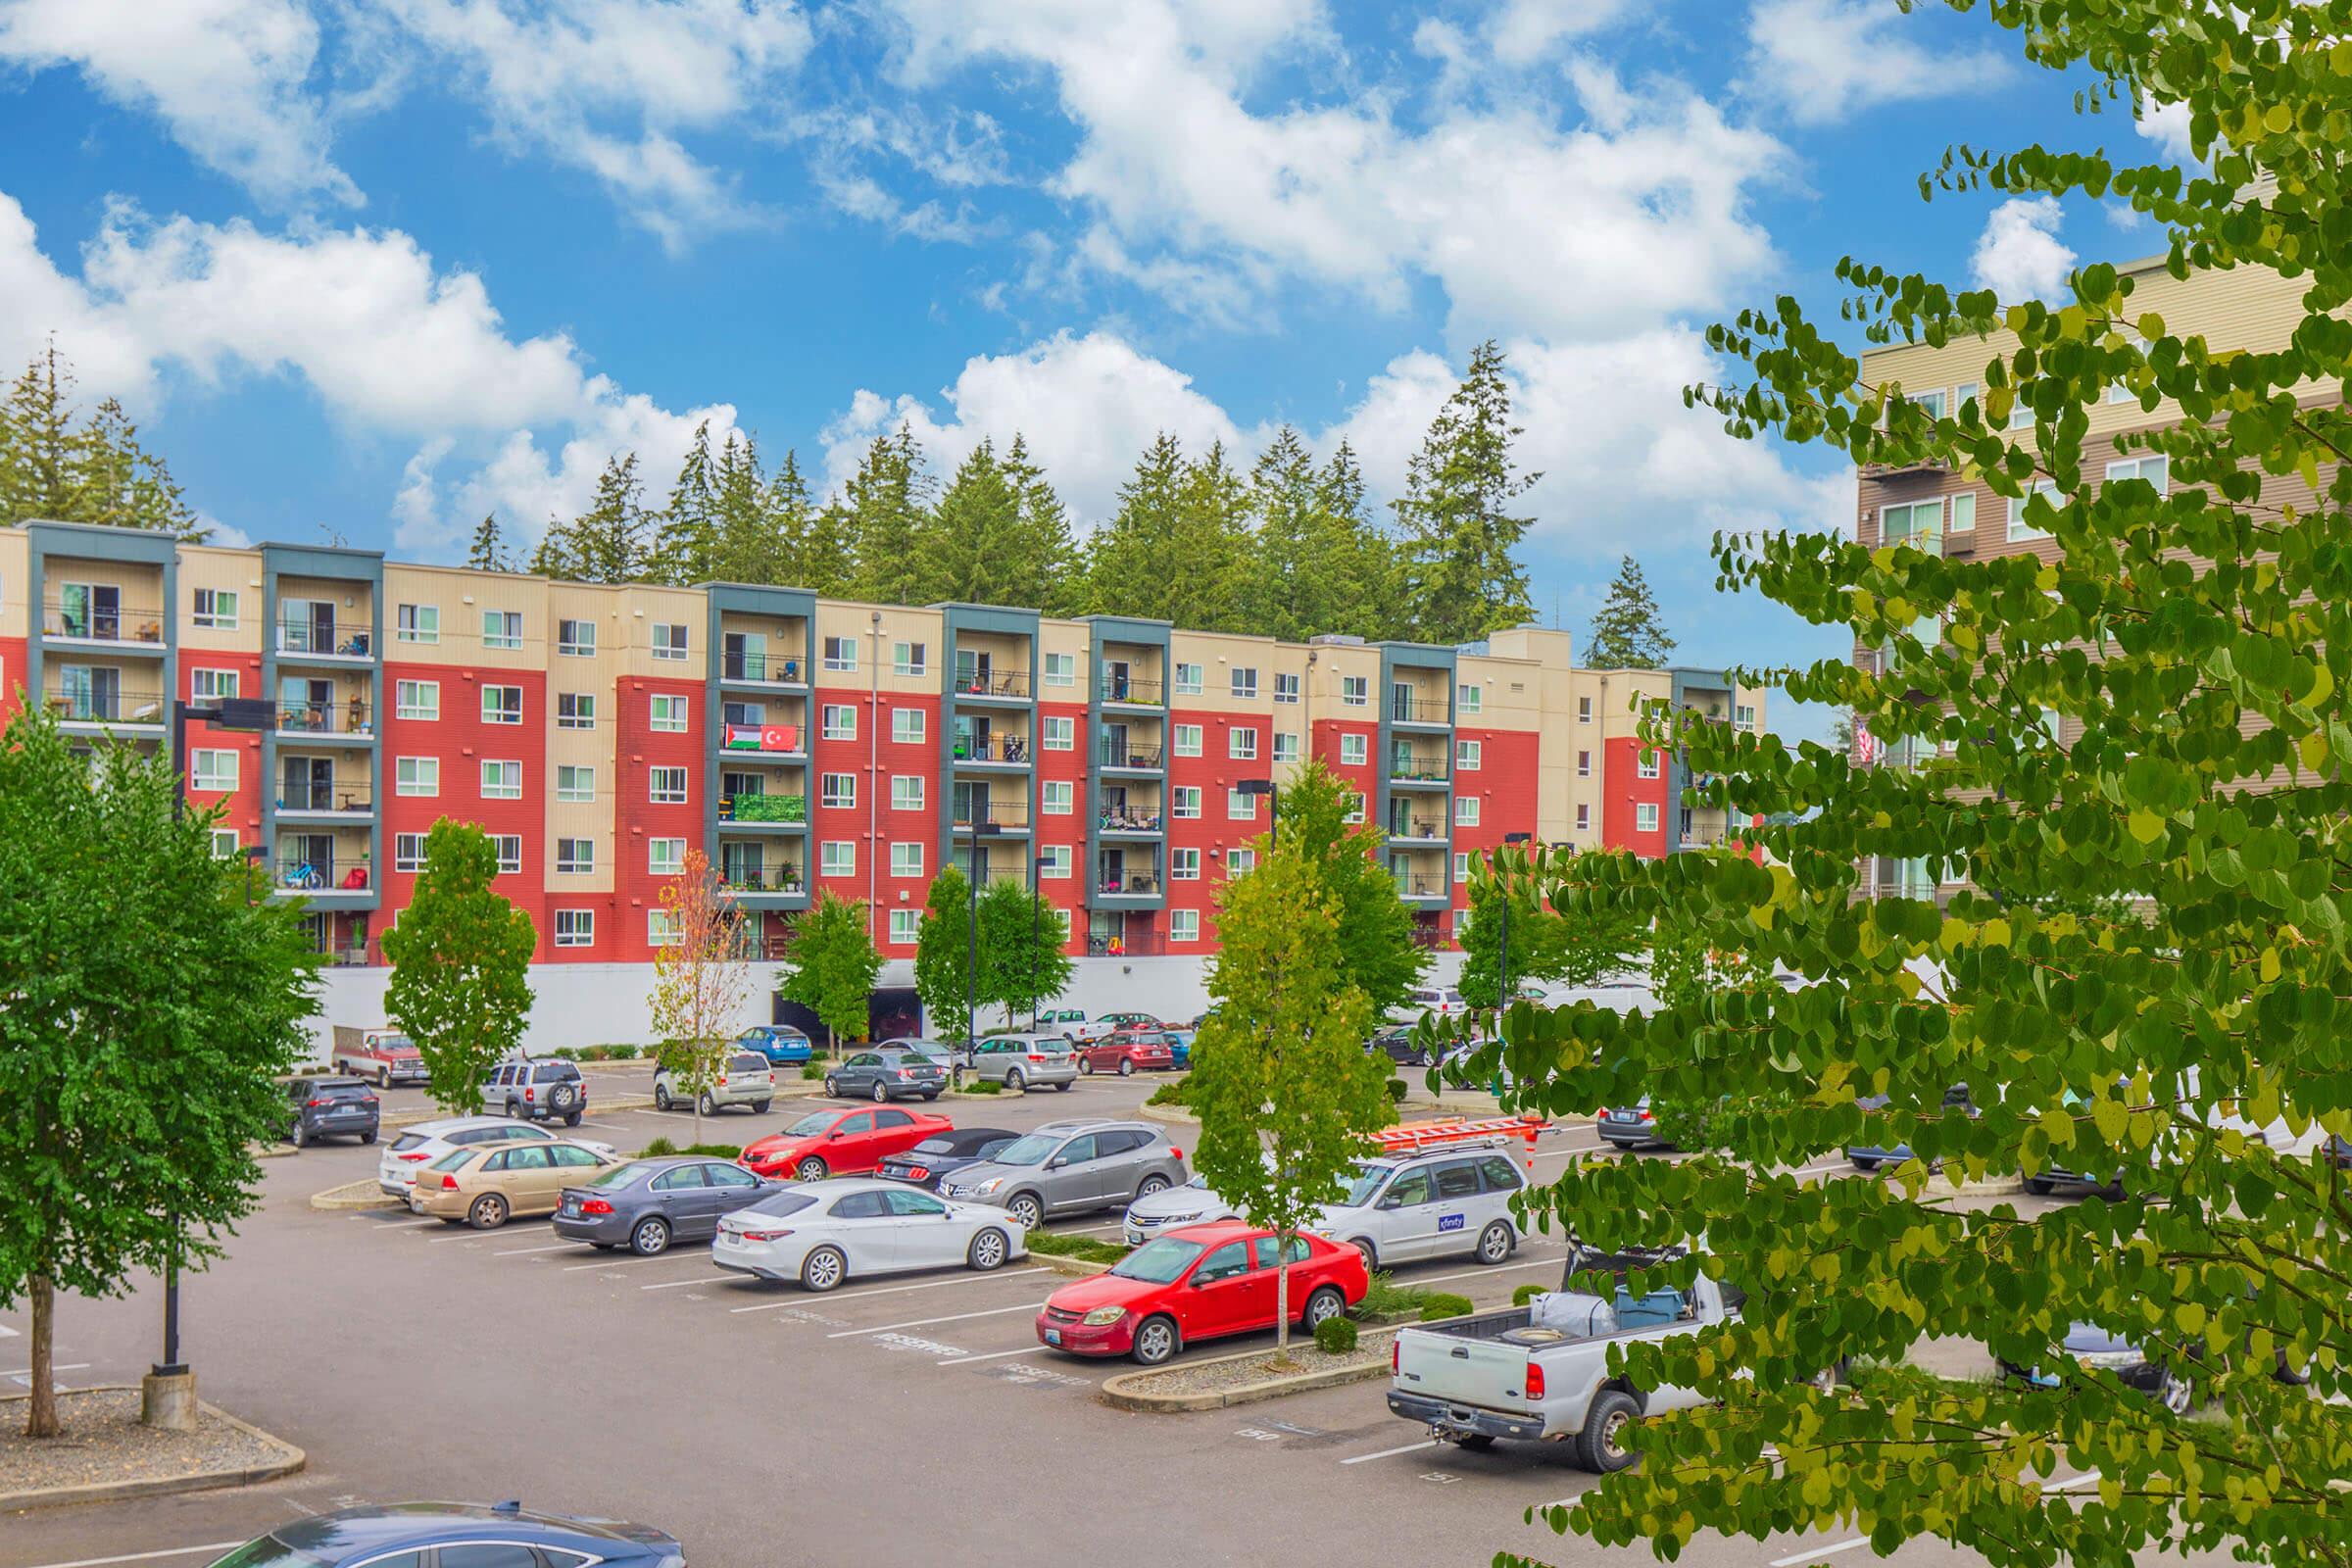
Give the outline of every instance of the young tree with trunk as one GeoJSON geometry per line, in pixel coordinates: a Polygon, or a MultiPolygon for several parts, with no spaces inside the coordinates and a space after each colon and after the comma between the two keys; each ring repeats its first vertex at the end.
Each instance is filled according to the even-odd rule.
{"type": "Polygon", "coordinates": [[[1672,653],[1677,642],[1666,630],[1660,610],[1636,560],[1625,555],[1602,607],[1595,612],[1581,662],[1586,668],[1658,668],[1672,653]]]}
{"type": "Polygon", "coordinates": [[[210,812],[173,817],[178,786],[167,760],[118,749],[93,769],[38,709],[22,710],[0,737],[0,1308],[30,1299],[29,1377],[28,1437],[59,1435],[53,1351],[58,1292],[91,1298],[126,1294],[136,1273],[202,1264],[255,1203],[261,1173],[253,1151],[286,1135],[286,1102],[273,1077],[294,1068],[309,1049],[301,1021],[318,1010],[310,980],[316,964],[295,902],[250,899],[243,861],[213,855],[210,812]]]}
{"type": "Polygon", "coordinates": [[[725,893],[708,856],[699,848],[687,849],[680,874],[662,886],[659,906],[667,917],[671,940],[655,950],[651,1019],[660,1040],[660,1061],[694,1102],[695,1143],[701,1143],[703,1107],[732,1046],[731,1027],[751,991],[750,947],[743,913],[725,893]]]}
{"type": "Polygon", "coordinates": [[[1275,845],[1316,863],[1319,886],[1337,900],[1340,911],[1339,952],[1346,981],[1364,991],[1376,1019],[1401,1004],[1429,967],[1431,956],[1412,942],[1412,915],[1403,903],[1395,877],[1379,858],[1385,835],[1371,826],[1348,821],[1358,792],[1314,757],[1280,788],[1275,845]]]}
{"type": "Polygon", "coordinates": [[[1008,880],[991,884],[979,900],[982,1001],[1004,1009],[1006,1028],[1018,1027],[1017,1014],[1032,1011],[1066,988],[1075,968],[1065,950],[1066,928],[1061,914],[1045,896],[1008,880]]]}
{"type": "Polygon", "coordinates": [[[391,970],[385,993],[385,1013],[416,1045],[428,1072],[427,1092],[437,1104],[454,1114],[472,1114],[480,1109],[482,1085],[500,1062],[518,1050],[533,999],[527,970],[537,941],[532,919],[496,890],[497,849],[480,827],[444,817],[426,834],[424,863],[408,908],[380,940],[391,970]]]}
{"type": "Polygon", "coordinates": [[[816,904],[792,917],[786,961],[790,967],[778,991],[785,999],[811,1009],[837,1045],[862,1043],[870,1027],[871,995],[883,962],[867,929],[865,906],[827,891],[820,894],[816,904]]]}
{"type": "Polygon", "coordinates": [[[942,867],[930,884],[918,931],[913,972],[916,992],[933,1032],[951,1031],[960,1036],[965,1032],[967,1007],[979,1005],[969,983],[972,923],[970,914],[972,887],[961,865],[952,862],[942,867]]]}
{"type": "Polygon", "coordinates": [[[1518,472],[1509,448],[1522,429],[1513,423],[1502,351],[1491,339],[1475,348],[1461,384],[1439,413],[1408,468],[1405,494],[1395,503],[1406,598],[1416,640],[1445,644],[1462,643],[1534,618],[1526,575],[1514,553],[1534,519],[1513,514],[1513,505],[1542,474],[1518,472]]]}
{"type": "MultiPolygon", "coordinates": [[[[1648,934],[1640,920],[1621,911],[1572,920],[1545,906],[1544,891],[1558,882],[1581,882],[1588,874],[1576,867],[1581,856],[1511,845],[1491,855],[1472,856],[1467,924],[1459,939],[1465,956],[1457,987],[1465,1003],[1478,1009],[1497,1006],[1505,968],[1514,993],[1521,982],[1543,982],[1575,988],[1590,987],[1640,963],[1648,934]]],[[[1596,850],[1586,854],[1613,855],[1621,852],[1596,850]]]]}

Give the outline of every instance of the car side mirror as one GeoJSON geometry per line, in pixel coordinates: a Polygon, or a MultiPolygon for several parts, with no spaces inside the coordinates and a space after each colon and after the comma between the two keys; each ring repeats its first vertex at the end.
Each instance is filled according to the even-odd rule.
{"type": "Polygon", "coordinates": [[[1057,1156],[1049,1163],[1049,1169],[1057,1169],[1065,1167],[1069,1162],[1068,1158],[1063,1156],[1057,1156]]]}

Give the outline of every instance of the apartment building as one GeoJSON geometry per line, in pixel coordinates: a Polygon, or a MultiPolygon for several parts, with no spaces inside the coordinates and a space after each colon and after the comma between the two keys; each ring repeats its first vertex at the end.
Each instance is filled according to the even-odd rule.
{"type": "Polygon", "coordinates": [[[1426,946],[1449,947],[1465,904],[1469,858],[1514,838],[1656,856],[1722,840],[1724,813],[1682,808],[1685,769],[1636,739],[1638,702],[1756,728],[1761,701],[1714,670],[1578,670],[1566,632],[1520,627],[1457,649],[1331,637],[1294,644],[1106,615],[1068,619],[981,605],[868,606],[769,586],[612,587],[389,562],[373,552],[282,545],[223,550],[125,530],[38,522],[0,530],[0,718],[29,697],[89,742],[168,746],[172,705],[262,697],[269,717],[258,734],[189,723],[187,786],[194,804],[220,807],[219,850],[259,858],[280,896],[301,898],[332,966],[380,964],[377,938],[409,901],[429,827],[444,815],[479,823],[496,841],[506,894],[533,916],[542,964],[643,964],[667,936],[659,895],[695,846],[707,852],[769,957],[781,952],[785,918],[826,890],[865,904],[885,957],[910,959],[929,882],[951,860],[978,876],[1037,887],[1064,916],[1069,953],[1083,959],[1196,958],[1214,953],[1217,888],[1250,864],[1278,790],[1312,756],[1354,786],[1426,946]]]}
{"type": "MultiPolygon", "coordinates": [[[[2023,554],[2056,560],[2060,546],[2026,520],[2021,504],[1993,494],[1975,473],[1924,462],[1908,466],[1865,465],[1858,470],[1856,539],[1867,547],[1907,542],[1953,559],[1974,561],[2023,554]]],[[[2283,349],[2303,317],[2302,281],[2256,269],[2199,272],[2175,279],[2160,256],[2118,267],[2133,280],[2132,309],[2158,314],[2175,335],[2205,337],[2215,352],[2283,349]]],[[[1873,387],[1892,387],[1940,416],[1975,398],[1987,362],[2014,352],[2016,337],[2003,329],[1984,339],[1883,347],[1862,354],[1863,379],[1873,387]]],[[[2141,408],[2135,396],[2118,389],[2087,411],[2083,478],[2091,486],[2128,478],[2146,478],[2162,493],[2168,486],[2167,459],[2159,455],[2115,452],[2116,436],[2175,424],[2182,417],[2177,401],[2165,398],[2152,413],[2141,408]]],[[[1916,899],[1946,896],[1964,880],[1964,868],[1879,857],[1865,871],[1864,893],[1916,899]]],[[[1856,735],[1858,763],[1908,768],[1926,760],[1925,742],[1910,739],[1883,748],[1867,735],[1856,735]]],[[[2267,476],[2266,491],[2300,506],[2306,499],[2294,477],[2267,476]]],[[[1893,651],[1858,643],[1852,655],[1858,665],[1883,671],[1893,651]]],[[[2054,738],[2071,746],[2081,722],[2052,712],[2047,719],[2054,738]]],[[[2335,394],[2315,384],[2303,390],[2306,402],[2333,401],[2335,394]]],[[[2031,431],[2031,415],[2013,419],[2012,428],[2031,431]]],[[[2045,478],[2039,491],[2056,500],[2057,486],[2045,478]]]]}

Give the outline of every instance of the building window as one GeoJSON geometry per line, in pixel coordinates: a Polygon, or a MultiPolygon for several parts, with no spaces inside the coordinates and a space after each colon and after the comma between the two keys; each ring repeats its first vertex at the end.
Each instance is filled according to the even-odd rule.
{"type": "Polygon", "coordinates": [[[1073,863],[1072,847],[1067,845],[1050,845],[1042,848],[1039,868],[1040,879],[1066,879],[1070,877],[1073,863]]]}
{"type": "Polygon", "coordinates": [[[497,868],[500,873],[519,873],[521,866],[522,842],[519,835],[493,835],[492,840],[497,856],[497,868]]]}
{"type": "Polygon", "coordinates": [[[1200,875],[1200,851],[1196,848],[1173,849],[1169,856],[1170,875],[1173,880],[1199,880],[1200,875]]]}
{"type": "Polygon", "coordinates": [[[558,728],[588,730],[595,728],[595,695],[587,693],[561,693],[558,699],[558,728]]]}
{"type": "Polygon", "coordinates": [[[1235,788],[1228,791],[1227,818],[1231,820],[1255,820],[1257,794],[1235,788]]]}
{"type": "Polygon", "coordinates": [[[688,797],[688,769],[683,766],[657,766],[649,768],[649,799],[652,804],[685,804],[688,797]]]}
{"type": "Polygon", "coordinates": [[[924,873],[924,846],[919,842],[894,842],[891,847],[891,876],[901,878],[920,878],[924,873]]]}
{"type": "Polygon", "coordinates": [[[1452,857],[1452,881],[1457,885],[1467,884],[1469,875],[1469,854],[1465,852],[1455,852],[1452,857]]]}
{"type": "Polygon", "coordinates": [[[522,688],[518,686],[485,685],[481,688],[481,720],[487,724],[519,725],[522,721],[522,688]]]}
{"type": "Polygon", "coordinates": [[[191,756],[191,788],[206,791],[230,792],[237,788],[239,772],[239,753],[234,750],[197,749],[191,756]]]}
{"type": "Polygon", "coordinates": [[[1072,814],[1074,808],[1074,782],[1066,780],[1046,780],[1041,785],[1042,811],[1046,814],[1072,814]]]}
{"type": "Polygon", "coordinates": [[[1580,750],[1577,754],[1577,776],[1582,777],[1590,777],[1592,773],[1592,754],[1590,750],[1580,750]]]}
{"type": "Polygon", "coordinates": [[[683,662],[689,658],[689,626],[685,623],[656,623],[653,627],[652,656],[657,661],[683,662]]]}
{"type": "Polygon", "coordinates": [[[1483,742],[1475,740],[1456,740],[1456,770],[1481,770],[1483,761],[1483,742]]]}
{"type": "Polygon", "coordinates": [[[820,774],[820,804],[826,808],[854,808],[857,803],[857,779],[855,774],[828,772],[820,774]]]}
{"type": "Polygon", "coordinates": [[[591,803],[595,800],[594,767],[589,765],[561,764],[557,768],[556,798],[561,802],[591,803]]]}
{"type": "Polygon", "coordinates": [[[893,775],[892,780],[892,809],[918,811],[924,808],[924,778],[920,775],[893,775]]]}
{"type": "Polygon", "coordinates": [[[1659,807],[1654,803],[1638,803],[1636,807],[1636,830],[1642,832],[1652,832],[1657,830],[1659,819],[1659,807]]]}
{"type": "Polygon", "coordinates": [[[822,643],[822,667],[828,671],[853,672],[858,668],[858,643],[855,637],[826,636],[822,643]]]}
{"type": "Polygon", "coordinates": [[[920,920],[924,911],[912,908],[894,908],[890,910],[889,941],[894,945],[913,945],[918,941],[920,920]]]}
{"type": "Polygon", "coordinates": [[[1200,911],[1188,909],[1170,910],[1169,925],[1169,938],[1171,942],[1197,943],[1200,936],[1200,911]]]}
{"type": "Polygon", "coordinates": [[[1174,727],[1174,755],[1178,757],[1198,758],[1201,755],[1202,737],[1202,726],[1196,724],[1179,724],[1174,727]]]}
{"type": "Polygon", "coordinates": [[[1278,732],[1273,735],[1272,760],[1277,763],[1295,763],[1300,760],[1300,736],[1295,732],[1278,732]]]}
{"type": "Polygon", "coordinates": [[[2010,541],[2043,539],[2051,536],[2046,530],[2034,526],[2026,520],[2026,508],[2034,496],[2040,495],[2052,508],[2063,508],[2068,502],[2059,492],[2054,481],[2045,479],[2034,482],[2025,496],[2010,500],[2006,535],[2010,541]]]}
{"type": "Polygon", "coordinates": [[[239,598],[235,591],[205,588],[196,588],[193,594],[193,623],[197,628],[231,631],[239,628],[239,598]]]}
{"type": "Polygon", "coordinates": [[[1052,751],[1074,751],[1075,718],[1070,715],[1046,715],[1043,719],[1043,748],[1052,751]]]}
{"type": "Polygon", "coordinates": [[[401,679],[396,682],[396,716],[403,720],[437,721],[439,714],[439,682],[401,679]]]}
{"type": "Polygon", "coordinates": [[[1907,504],[1887,506],[1881,510],[1881,542],[1886,545],[1908,543],[1921,550],[1933,553],[1940,553],[1943,524],[1943,504],[1940,498],[1907,504]]]}
{"type": "Polygon", "coordinates": [[[510,612],[484,611],[482,617],[482,644],[487,649],[519,650],[522,644],[522,616],[520,612],[510,612]]]}
{"type": "Polygon", "coordinates": [[[191,701],[200,703],[233,699],[239,696],[240,671],[233,669],[194,668],[191,672],[190,693],[191,701]]]}
{"type": "Polygon", "coordinates": [[[684,694],[670,694],[655,693],[651,695],[650,727],[655,732],[685,732],[689,729],[691,698],[684,694]]]}
{"type": "Polygon", "coordinates": [[[827,877],[850,877],[856,875],[856,844],[852,841],[823,841],[820,852],[820,874],[827,877]]]}
{"type": "Polygon", "coordinates": [[[1199,786],[1176,786],[1172,793],[1173,800],[1172,814],[1176,819],[1198,819],[1201,816],[1203,792],[1199,786]]]}
{"type": "Polygon", "coordinates": [[[1230,693],[1233,698],[1239,700],[1255,700],[1257,693],[1257,670],[1253,667],[1234,667],[1230,673],[1230,693]]]}
{"type": "Polygon", "coordinates": [[[558,654],[578,657],[590,657],[595,654],[597,629],[593,620],[566,618],[558,621],[558,654]]]}
{"type": "Polygon", "coordinates": [[[1359,707],[1368,707],[1368,677],[1348,675],[1341,678],[1343,706],[1359,707]]]}
{"type": "Polygon", "coordinates": [[[483,760],[480,772],[480,796],[486,800],[519,800],[522,795],[522,763],[518,760],[483,760]]]}
{"type": "Polygon", "coordinates": [[[436,606],[404,604],[398,606],[396,612],[396,640],[403,643],[425,645],[437,645],[439,641],[439,612],[436,606]]]}
{"type": "Polygon", "coordinates": [[[1298,704],[1300,700],[1300,677],[1296,673],[1279,673],[1274,676],[1273,699],[1278,704],[1298,704]]]}
{"type": "Polygon", "coordinates": [[[2106,478],[2109,483],[2135,478],[2146,479],[2160,496],[2169,494],[2169,458],[2162,455],[2150,455],[2134,459],[2111,463],[2106,466],[2106,478]]]}
{"type": "Polygon", "coordinates": [[[1455,804],[1455,821],[1457,826],[1475,826],[1480,823],[1482,810],[1482,800],[1475,796],[1457,797],[1455,804]]]}
{"type": "Polygon", "coordinates": [[[649,874],[659,876],[672,876],[682,874],[686,841],[683,837],[649,838],[649,874]]]}
{"type": "Polygon", "coordinates": [[[1228,878],[1246,875],[1255,868],[1255,851],[1250,848],[1236,848],[1229,852],[1227,858],[1228,878]]]}
{"type": "Polygon", "coordinates": [[[898,708],[893,710],[893,742],[900,744],[919,744],[925,741],[927,732],[926,713],[922,709],[898,708]]]}
{"type": "Polygon", "coordinates": [[[1480,714],[1483,710],[1483,687],[1477,684],[1458,683],[1456,695],[1456,716],[1480,714]]]}
{"type": "Polygon", "coordinates": [[[1361,823],[1367,819],[1367,798],[1360,793],[1352,793],[1348,797],[1349,808],[1344,820],[1350,823],[1361,823]]]}
{"type": "Polygon", "coordinates": [[[1591,808],[1589,804],[1581,803],[1576,807],[1575,819],[1576,829],[1581,832],[1590,830],[1591,822],[1591,808]]]}
{"type": "Polygon", "coordinates": [[[1968,534],[1972,539],[1976,526],[1977,495],[1972,491],[1959,493],[1950,497],[1951,514],[1950,532],[1954,535],[1968,534]]]}
{"type": "Polygon", "coordinates": [[[1049,686],[1059,687],[1070,687],[1076,685],[1076,656],[1069,653],[1049,653],[1044,656],[1044,683],[1049,686]]]}
{"type": "Polygon", "coordinates": [[[681,914],[675,909],[651,908],[647,912],[648,941],[651,946],[660,947],[678,945],[683,939],[681,914]]]}
{"type": "Polygon", "coordinates": [[[396,759],[396,795],[406,797],[437,797],[439,790],[440,760],[436,758],[420,758],[410,757],[396,759]]]}
{"type": "Polygon", "coordinates": [[[902,642],[893,644],[893,674],[900,677],[921,677],[927,672],[927,645],[921,642],[902,642]]]}
{"type": "Polygon", "coordinates": [[[590,838],[560,838],[556,842],[556,870],[559,874],[573,875],[593,874],[595,867],[595,841],[590,838]]]}
{"type": "Polygon", "coordinates": [[[1737,730],[1752,734],[1756,729],[1756,710],[1753,705],[1742,704],[1735,706],[1735,714],[1734,725],[1737,730]]]}
{"type": "Polygon", "coordinates": [[[425,835],[418,833],[401,833],[394,836],[394,868],[396,872],[417,873],[423,870],[425,835]]]}
{"type": "Polygon", "coordinates": [[[1659,753],[1653,749],[1639,753],[1637,763],[1637,777],[1646,780],[1654,780],[1660,777],[1660,767],[1659,753]]]}
{"type": "Polygon", "coordinates": [[[1577,722],[1582,723],[1592,723],[1593,714],[1593,699],[1588,696],[1577,699],[1577,722]]]}
{"type": "Polygon", "coordinates": [[[1229,760],[1255,760],[1257,754],[1257,730],[1251,726],[1236,726],[1229,731],[1229,760]]]}
{"type": "Polygon", "coordinates": [[[558,948],[584,948],[592,946],[594,941],[594,911],[589,909],[560,908],[555,911],[555,929],[554,946],[558,948]]]}
{"type": "Polygon", "coordinates": [[[1179,696],[1197,696],[1202,694],[1204,687],[1204,669],[1200,663],[1179,662],[1175,665],[1174,693],[1179,696]]]}
{"type": "Polygon", "coordinates": [[[828,704],[821,706],[821,737],[826,740],[855,740],[857,735],[857,711],[854,706],[828,704]]]}
{"type": "Polygon", "coordinates": [[[1342,765],[1362,765],[1366,762],[1368,754],[1368,737],[1358,734],[1343,734],[1340,738],[1340,758],[1342,765]]]}

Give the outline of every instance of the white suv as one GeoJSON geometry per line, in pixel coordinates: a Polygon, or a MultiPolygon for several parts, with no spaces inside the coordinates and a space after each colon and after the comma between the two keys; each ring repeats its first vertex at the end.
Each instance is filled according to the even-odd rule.
{"type": "MultiPolygon", "coordinates": [[[[378,1186],[384,1194],[405,1199],[411,1195],[418,1169],[460,1148],[524,1142],[554,1143],[558,1135],[535,1122],[519,1122],[498,1116],[471,1116],[426,1122],[406,1129],[386,1147],[379,1160],[378,1186]]],[[[618,1157],[612,1146],[572,1138],[563,1140],[597,1152],[609,1157],[618,1157]]]]}
{"type": "Polygon", "coordinates": [[[1525,1186],[1526,1174],[1500,1144],[1461,1146],[1401,1157],[1373,1158],[1360,1162],[1342,1200],[1326,1206],[1306,1228],[1363,1251],[1368,1266],[1386,1267],[1396,1263],[1466,1253],[1489,1265],[1503,1263],[1515,1249],[1522,1234],[1509,1202],[1525,1186]]]}

